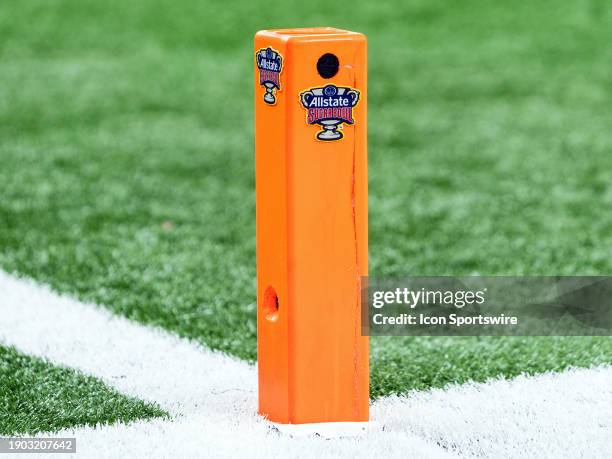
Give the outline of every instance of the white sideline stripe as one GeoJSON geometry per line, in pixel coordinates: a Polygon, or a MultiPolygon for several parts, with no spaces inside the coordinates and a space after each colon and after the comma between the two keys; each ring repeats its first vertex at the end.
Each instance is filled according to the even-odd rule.
{"type": "Polygon", "coordinates": [[[569,370],[563,373],[451,386],[445,389],[409,393],[406,397],[385,397],[374,404],[372,411],[376,423],[363,437],[347,439],[294,438],[276,433],[267,422],[256,416],[256,370],[253,366],[158,330],[136,324],[93,305],[84,304],[52,292],[46,287],[15,278],[0,271],[0,341],[27,353],[44,357],[55,363],[75,368],[98,377],[124,393],[155,402],[174,415],[174,420],[137,421],[129,424],[72,429],[56,434],[77,436],[77,457],[182,457],[207,454],[224,457],[364,457],[369,456],[416,457],[604,457],[612,447],[612,367],[569,370]]]}
{"type": "Polygon", "coordinates": [[[376,403],[378,415],[383,419],[386,427],[395,432],[405,431],[439,444],[447,449],[468,457],[519,458],[532,457],[569,458],[586,457],[590,458],[609,457],[612,446],[612,367],[604,366],[587,369],[573,369],[560,373],[547,373],[534,376],[521,376],[508,380],[498,379],[483,383],[472,383],[424,392],[411,391],[406,397],[386,397],[376,403]]]}
{"type": "MultiPolygon", "coordinates": [[[[98,377],[124,393],[155,402],[172,414],[187,414],[197,411],[221,390],[231,392],[236,402],[251,399],[256,388],[254,368],[226,355],[208,350],[192,342],[178,338],[164,331],[141,326],[93,305],[86,305],[70,298],[56,294],[44,286],[37,285],[30,281],[16,279],[0,271],[0,337],[26,353],[41,356],[59,364],[75,368],[98,377]]],[[[211,417],[219,413],[210,412],[211,417]]],[[[215,408],[214,404],[207,409],[215,408]]]]}

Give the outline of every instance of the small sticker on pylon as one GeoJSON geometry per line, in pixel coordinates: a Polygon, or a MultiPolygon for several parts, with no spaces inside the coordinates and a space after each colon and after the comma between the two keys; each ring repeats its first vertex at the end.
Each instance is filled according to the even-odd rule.
{"type": "Polygon", "coordinates": [[[301,103],[307,111],[307,124],[321,126],[322,130],[316,134],[316,139],[323,141],[333,141],[342,139],[344,135],[340,130],[344,123],[351,125],[355,123],[353,115],[353,109],[359,101],[360,93],[357,89],[330,84],[323,87],[315,87],[301,93],[300,98],[301,103]]]}
{"type": "Polygon", "coordinates": [[[281,87],[280,76],[282,71],[284,59],[280,53],[270,47],[266,47],[257,51],[255,55],[257,67],[259,71],[259,84],[264,87],[266,91],[263,97],[264,102],[269,105],[275,105],[277,96],[276,92],[280,91],[281,87]]]}

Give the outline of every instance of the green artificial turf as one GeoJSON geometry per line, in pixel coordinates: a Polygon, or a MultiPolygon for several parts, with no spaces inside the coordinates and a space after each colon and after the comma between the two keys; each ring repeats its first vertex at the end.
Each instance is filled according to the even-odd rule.
{"type": "Polygon", "coordinates": [[[95,378],[83,375],[71,369],[57,367],[44,360],[25,355],[10,347],[0,346],[0,435],[31,434],[57,431],[61,429],[84,425],[93,426],[106,423],[128,422],[133,420],[167,416],[159,407],[119,393],[95,378]]]}
{"type": "MultiPolygon", "coordinates": [[[[11,0],[0,3],[0,265],[145,323],[155,324],[250,361],[256,358],[255,296],[254,177],[252,113],[252,36],[256,30],[271,27],[329,25],[366,32],[369,38],[369,72],[370,274],[375,275],[547,274],[551,275],[612,274],[612,87],[610,76],[611,13],[605,1],[486,2],[407,1],[347,3],[322,1],[296,2],[270,11],[268,2],[244,2],[239,6],[192,0],[144,2],[134,0],[29,2],[11,0]]],[[[372,384],[374,396],[463,380],[612,362],[612,339],[606,338],[389,338],[372,340],[372,384]]]]}
{"type": "Polygon", "coordinates": [[[577,338],[555,337],[379,337],[373,340],[371,360],[372,360],[371,394],[374,398],[392,393],[404,393],[407,388],[418,390],[444,386],[451,383],[462,383],[470,380],[483,381],[493,377],[510,377],[522,374],[536,374],[545,371],[560,371],[572,366],[611,364],[612,340],[599,337],[583,337],[577,338]]]}

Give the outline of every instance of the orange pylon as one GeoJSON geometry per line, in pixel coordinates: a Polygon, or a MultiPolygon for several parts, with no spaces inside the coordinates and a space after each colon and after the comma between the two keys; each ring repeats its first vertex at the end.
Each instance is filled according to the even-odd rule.
{"type": "Polygon", "coordinates": [[[332,28],[263,30],[255,35],[256,191],[257,219],[258,325],[259,413],[278,423],[304,423],[342,421],[367,421],[369,404],[369,339],[361,334],[361,277],[367,275],[367,43],[364,35],[332,28]]]}

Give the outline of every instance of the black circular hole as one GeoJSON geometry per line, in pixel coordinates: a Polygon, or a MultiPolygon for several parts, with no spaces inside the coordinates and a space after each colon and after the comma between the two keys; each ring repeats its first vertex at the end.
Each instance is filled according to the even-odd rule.
{"type": "Polygon", "coordinates": [[[339,61],[336,55],[330,53],[326,53],[319,58],[317,64],[317,71],[323,78],[328,79],[334,77],[337,73],[339,69],[339,61]]]}

